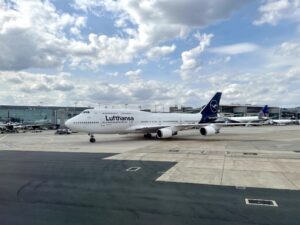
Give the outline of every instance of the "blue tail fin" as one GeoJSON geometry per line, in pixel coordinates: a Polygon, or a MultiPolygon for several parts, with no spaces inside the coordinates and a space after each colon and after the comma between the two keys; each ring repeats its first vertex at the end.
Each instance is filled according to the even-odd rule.
{"type": "Polygon", "coordinates": [[[268,105],[265,105],[259,113],[258,115],[259,119],[263,119],[263,117],[268,117],[269,113],[268,105]]]}
{"type": "Polygon", "coordinates": [[[199,123],[205,123],[213,121],[217,119],[217,114],[219,109],[219,105],[222,93],[221,92],[217,92],[204,108],[201,111],[202,117],[199,123]]]}
{"type": "Polygon", "coordinates": [[[262,110],[262,112],[263,112],[266,117],[269,113],[268,105],[265,105],[262,110]]]}

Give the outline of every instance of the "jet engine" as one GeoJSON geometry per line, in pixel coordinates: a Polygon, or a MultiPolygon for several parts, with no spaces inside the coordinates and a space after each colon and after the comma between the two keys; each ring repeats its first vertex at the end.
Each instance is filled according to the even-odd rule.
{"type": "Polygon", "coordinates": [[[221,128],[219,128],[212,124],[213,125],[210,125],[200,128],[200,134],[204,136],[209,136],[219,133],[219,129],[221,128]]]}
{"type": "Polygon", "coordinates": [[[172,137],[172,136],[177,134],[177,132],[172,130],[171,128],[161,128],[163,129],[159,129],[157,132],[157,138],[168,138],[172,137]]]}

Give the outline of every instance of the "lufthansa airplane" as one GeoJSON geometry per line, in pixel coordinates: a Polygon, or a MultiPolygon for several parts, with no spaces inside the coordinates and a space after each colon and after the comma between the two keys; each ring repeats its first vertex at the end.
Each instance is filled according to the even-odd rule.
{"type": "Polygon", "coordinates": [[[213,135],[219,132],[221,126],[225,126],[229,124],[221,124],[213,123],[217,118],[217,114],[218,112],[220,99],[222,94],[221,92],[217,92],[205,107],[201,111],[200,113],[191,114],[181,113],[155,113],[126,109],[103,109],[99,110],[95,109],[89,109],[85,110],[78,115],[66,121],[65,125],[73,131],[86,132],[89,134],[91,143],[96,142],[94,134],[117,134],[140,133],[149,138],[154,135],[158,138],[169,138],[175,135],[180,131],[190,129],[199,129],[201,135],[213,135]]]}
{"type": "Polygon", "coordinates": [[[220,117],[220,119],[224,120],[227,124],[228,122],[232,123],[246,123],[247,126],[247,123],[251,123],[267,121],[269,119],[268,114],[269,114],[268,105],[265,105],[258,114],[257,116],[253,116],[235,117],[220,117]]]}

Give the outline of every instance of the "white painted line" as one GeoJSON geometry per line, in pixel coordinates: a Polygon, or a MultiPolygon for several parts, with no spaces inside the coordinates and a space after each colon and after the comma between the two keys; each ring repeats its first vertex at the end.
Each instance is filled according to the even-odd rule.
{"type": "Polygon", "coordinates": [[[244,186],[235,186],[236,189],[241,190],[245,190],[247,188],[244,186]]]}
{"type": "Polygon", "coordinates": [[[263,206],[278,207],[278,205],[275,200],[258,199],[251,199],[245,198],[245,201],[247,205],[256,205],[263,206]]]}
{"type": "Polygon", "coordinates": [[[126,171],[131,172],[135,172],[141,169],[141,167],[131,167],[127,169],[126,170],[126,171]]]}

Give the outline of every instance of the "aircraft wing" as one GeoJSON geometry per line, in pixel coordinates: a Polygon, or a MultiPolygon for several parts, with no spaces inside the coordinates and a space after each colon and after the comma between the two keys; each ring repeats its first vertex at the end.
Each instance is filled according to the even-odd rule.
{"type": "Polygon", "coordinates": [[[168,124],[164,125],[141,125],[133,126],[127,129],[127,131],[135,133],[156,133],[157,131],[158,130],[164,128],[172,128],[172,130],[177,131],[187,130],[192,129],[198,129],[202,127],[209,126],[214,126],[218,128],[224,127],[227,126],[236,126],[255,125],[262,125],[259,123],[202,123],[198,124],[184,124],[172,125],[168,124]]]}

